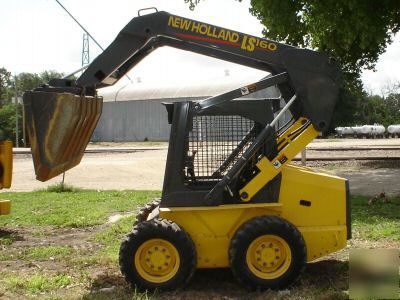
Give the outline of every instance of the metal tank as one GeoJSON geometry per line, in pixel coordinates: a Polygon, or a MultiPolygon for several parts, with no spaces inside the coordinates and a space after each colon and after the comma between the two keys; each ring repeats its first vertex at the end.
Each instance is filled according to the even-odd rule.
{"type": "Polygon", "coordinates": [[[371,126],[371,134],[374,135],[384,135],[384,134],[386,130],[386,129],[383,125],[375,124],[371,126]]]}
{"type": "Polygon", "coordinates": [[[400,134],[400,125],[396,124],[397,125],[392,125],[388,126],[387,131],[389,132],[387,133],[394,134],[400,134]]]}
{"type": "Polygon", "coordinates": [[[341,136],[339,137],[343,136],[343,127],[336,127],[335,130],[338,136],[341,136]]]}
{"type": "Polygon", "coordinates": [[[360,136],[364,134],[362,130],[362,126],[355,125],[357,126],[352,126],[351,128],[353,131],[353,135],[358,136],[360,136]]]}
{"type": "Polygon", "coordinates": [[[352,128],[353,127],[343,127],[342,132],[343,135],[350,135],[354,134],[354,132],[352,128]]]}

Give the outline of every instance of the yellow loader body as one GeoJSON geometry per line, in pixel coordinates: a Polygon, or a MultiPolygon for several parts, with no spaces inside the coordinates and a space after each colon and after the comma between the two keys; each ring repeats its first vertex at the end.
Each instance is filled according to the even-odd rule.
{"type": "Polygon", "coordinates": [[[274,203],[242,204],[231,204],[218,206],[160,208],[160,217],[175,222],[189,233],[196,247],[198,268],[218,268],[229,267],[228,251],[232,236],[241,225],[254,217],[261,216],[276,215],[288,221],[296,226],[303,236],[307,249],[307,261],[309,262],[345,247],[350,228],[347,189],[346,180],[335,176],[315,172],[307,168],[289,164],[282,168],[282,183],[278,202],[274,203]]]}

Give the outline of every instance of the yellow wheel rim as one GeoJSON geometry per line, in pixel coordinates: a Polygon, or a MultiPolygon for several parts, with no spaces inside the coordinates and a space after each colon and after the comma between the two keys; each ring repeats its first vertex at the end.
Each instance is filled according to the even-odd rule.
{"type": "Polygon", "coordinates": [[[292,254],[289,246],[286,241],[278,236],[272,235],[263,235],[254,240],[249,247],[246,254],[246,259],[247,265],[251,272],[258,277],[264,279],[275,279],[283,275],[288,270],[292,260],[292,254]]]}
{"type": "Polygon", "coordinates": [[[153,283],[161,283],[166,282],[175,276],[178,271],[180,264],[180,256],[175,246],[171,243],[162,239],[150,239],[142,244],[135,253],[134,260],[135,266],[137,271],[142,278],[153,283]]]}

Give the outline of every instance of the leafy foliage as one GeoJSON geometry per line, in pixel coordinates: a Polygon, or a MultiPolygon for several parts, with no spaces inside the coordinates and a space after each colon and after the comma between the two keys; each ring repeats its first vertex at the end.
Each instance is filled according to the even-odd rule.
{"type": "Polygon", "coordinates": [[[0,68],[0,104],[2,103],[1,99],[9,99],[10,97],[9,92],[10,94],[11,81],[12,83],[11,77],[11,73],[9,72],[4,68],[0,68]]]}
{"type": "MultiPolygon", "coordinates": [[[[16,127],[15,125],[17,116],[16,113],[16,105],[13,103],[8,103],[0,106],[0,141],[2,139],[15,141],[16,127]]],[[[18,117],[19,125],[22,121],[22,117],[21,113],[22,109],[21,105],[18,105],[18,117]]],[[[19,131],[19,136],[22,136],[22,129],[20,125],[19,131]]]]}
{"type": "MultiPolygon", "coordinates": [[[[324,1],[308,0],[251,0],[250,12],[259,19],[264,26],[263,34],[268,38],[296,46],[312,48],[329,54],[340,62],[349,79],[357,80],[362,69],[373,69],[380,55],[393,40],[393,35],[400,30],[400,1],[394,0],[384,0],[380,1],[368,0],[328,0],[324,1]]],[[[192,11],[201,0],[185,0],[189,7],[192,11]]]]}
{"type": "Polygon", "coordinates": [[[257,17],[265,27],[263,32],[266,37],[298,46],[307,47],[328,53],[339,61],[346,72],[356,76],[361,72],[362,68],[372,69],[378,59],[379,55],[383,53],[387,45],[392,42],[393,34],[400,30],[400,2],[395,0],[374,1],[370,0],[330,0],[324,1],[306,0],[296,1],[286,0],[282,1],[270,0],[251,0],[251,13],[257,17]]]}
{"type": "Polygon", "coordinates": [[[63,77],[63,74],[53,70],[45,71],[39,74],[23,72],[17,75],[16,78],[11,75],[11,73],[4,68],[0,68],[0,140],[7,139],[15,141],[16,130],[15,125],[17,116],[18,114],[19,128],[19,136],[22,137],[22,105],[18,103],[18,113],[16,116],[16,104],[12,103],[12,99],[18,91],[18,97],[21,97],[24,91],[33,89],[42,84],[47,83],[50,79],[63,77]]]}
{"type": "Polygon", "coordinates": [[[18,93],[18,97],[22,95],[24,91],[31,90],[39,86],[39,85],[47,83],[50,79],[55,78],[63,78],[64,74],[53,70],[49,70],[39,73],[41,74],[24,72],[19,74],[15,77],[11,76],[11,73],[4,68],[0,68],[0,105],[11,101],[11,98],[15,96],[15,90],[17,89],[18,93]]]}
{"type": "Polygon", "coordinates": [[[58,78],[62,78],[66,74],[58,72],[54,70],[46,70],[42,72],[39,75],[41,79],[41,83],[46,83],[50,81],[51,79],[58,78]]]}
{"type": "Polygon", "coordinates": [[[375,124],[375,123],[387,126],[394,124],[400,124],[400,90],[396,93],[392,93],[385,97],[383,97],[376,95],[368,95],[364,92],[351,92],[344,90],[341,96],[331,123],[331,133],[336,126],[350,126],[368,124],[375,124]]]}

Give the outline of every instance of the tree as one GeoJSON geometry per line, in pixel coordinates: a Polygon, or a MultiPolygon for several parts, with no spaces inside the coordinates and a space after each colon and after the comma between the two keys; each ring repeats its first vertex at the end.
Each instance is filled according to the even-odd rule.
{"type": "Polygon", "coordinates": [[[9,72],[4,68],[0,68],[0,105],[4,103],[8,100],[9,100],[10,94],[11,85],[12,85],[11,73],[9,72]]]}
{"type": "Polygon", "coordinates": [[[394,0],[383,0],[379,1],[369,0],[328,0],[324,1],[308,0],[293,1],[289,0],[251,0],[251,13],[258,18],[265,27],[263,33],[266,37],[298,46],[311,48],[327,53],[339,61],[344,71],[347,81],[358,80],[362,69],[373,69],[380,55],[392,41],[393,35],[400,30],[400,1],[394,0]]]}
{"type": "MultiPolygon", "coordinates": [[[[15,110],[16,108],[14,103],[9,103],[2,105],[0,108],[0,128],[2,132],[2,137],[7,140],[10,140],[15,141],[16,128],[15,123],[16,125],[16,114],[15,110]]],[[[22,116],[19,112],[18,117],[19,124],[22,124],[22,116]]],[[[22,137],[22,128],[23,127],[19,126],[19,136],[22,137]]],[[[22,108],[20,104],[18,109],[20,113],[22,108]]]]}
{"type": "Polygon", "coordinates": [[[42,81],[42,83],[46,83],[50,81],[51,79],[56,78],[62,78],[66,74],[58,72],[54,70],[47,70],[40,73],[40,77],[42,81]]]}
{"type": "MultiPolygon", "coordinates": [[[[15,96],[15,85],[18,91],[18,96],[22,96],[23,92],[34,89],[40,85],[46,83],[53,78],[59,78],[63,77],[63,74],[53,70],[44,71],[40,74],[23,72],[17,75],[15,79],[5,68],[0,68],[0,133],[3,137],[2,138],[8,139],[15,141],[16,130],[15,126],[16,122],[16,103],[11,103],[11,99],[15,96]]],[[[19,136],[22,137],[22,105],[18,103],[18,118],[20,126],[19,127],[19,136]]]]}
{"type": "MultiPolygon", "coordinates": [[[[17,83],[17,87],[20,95],[21,94],[25,91],[30,90],[31,90],[39,86],[39,85],[48,83],[49,80],[55,78],[61,78],[65,75],[62,73],[58,72],[54,70],[47,70],[40,73],[41,74],[33,73],[26,73],[26,72],[18,74],[16,79],[17,83]]],[[[15,84],[13,80],[13,84],[15,87],[15,84]]]]}
{"type": "MultiPolygon", "coordinates": [[[[42,83],[42,79],[38,74],[34,73],[29,73],[23,72],[25,73],[21,73],[16,76],[16,82],[17,88],[20,94],[28,90],[31,90],[37,87],[42,83]]],[[[13,84],[15,85],[15,80],[13,84]]]]}
{"type": "Polygon", "coordinates": [[[400,93],[395,93],[397,94],[389,94],[387,98],[385,98],[386,106],[387,106],[390,113],[387,118],[387,119],[386,123],[390,125],[391,124],[400,124],[400,93]]]}
{"type": "MultiPolygon", "coordinates": [[[[393,35],[400,30],[400,0],[327,0],[323,1],[315,0],[251,0],[251,13],[258,18],[265,27],[263,33],[267,38],[302,47],[307,47],[327,53],[339,61],[344,71],[348,81],[358,80],[362,69],[373,69],[380,55],[393,40],[393,35]]],[[[184,0],[192,10],[201,0],[184,0]]]]}

